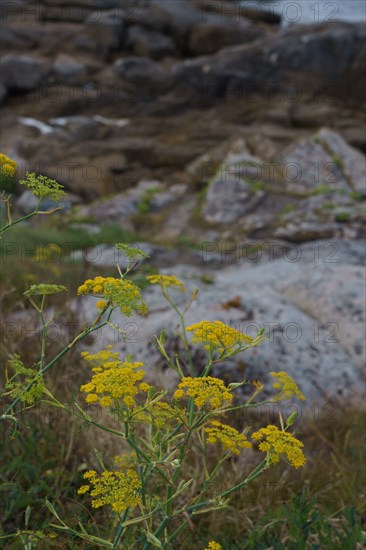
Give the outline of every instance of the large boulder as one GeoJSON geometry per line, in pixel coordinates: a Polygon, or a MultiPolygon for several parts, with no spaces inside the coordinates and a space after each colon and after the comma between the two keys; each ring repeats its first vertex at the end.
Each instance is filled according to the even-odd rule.
{"type": "Polygon", "coordinates": [[[12,90],[28,92],[36,89],[40,86],[46,84],[50,71],[50,66],[47,62],[28,55],[17,55],[9,54],[2,57],[0,61],[0,69],[2,76],[2,80],[8,89],[12,90]]]}
{"type": "Polygon", "coordinates": [[[184,87],[187,98],[192,103],[202,103],[202,97],[205,92],[205,101],[208,105],[224,97],[243,100],[252,98],[253,93],[256,97],[271,98],[279,94],[290,94],[290,101],[299,101],[307,97],[318,101],[320,97],[342,97],[348,99],[362,97],[362,84],[355,86],[354,82],[359,80],[352,65],[362,48],[366,33],[363,25],[336,24],[332,25],[306,26],[300,25],[289,28],[277,34],[267,36],[252,43],[224,48],[214,55],[201,57],[177,65],[173,70],[178,90],[184,87]],[[292,99],[291,93],[295,94],[295,100],[292,99]]]}

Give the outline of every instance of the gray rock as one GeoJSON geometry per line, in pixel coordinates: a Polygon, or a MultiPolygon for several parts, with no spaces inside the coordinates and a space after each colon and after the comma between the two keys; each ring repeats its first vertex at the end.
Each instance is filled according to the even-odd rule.
{"type": "Polygon", "coordinates": [[[343,139],[341,135],[327,128],[323,128],[318,132],[317,136],[323,145],[331,154],[334,162],[334,158],[338,162],[351,188],[365,197],[366,195],[366,156],[358,150],[352,147],[343,139]]]}
{"type": "Polygon", "coordinates": [[[156,31],[146,29],[139,25],[133,25],[128,29],[127,34],[126,45],[130,48],[133,53],[139,56],[159,59],[168,56],[176,55],[176,47],[171,37],[168,36],[156,31]]]}
{"type": "Polygon", "coordinates": [[[202,12],[190,2],[186,0],[175,0],[173,2],[162,0],[151,0],[149,7],[151,13],[157,23],[162,30],[173,36],[179,47],[184,47],[187,45],[188,35],[191,28],[202,21],[202,12]]]}
{"type": "Polygon", "coordinates": [[[69,56],[64,54],[59,54],[54,63],[54,70],[56,77],[59,82],[65,82],[74,83],[85,79],[87,72],[85,64],[77,61],[73,58],[69,56]]]}
{"type": "Polygon", "coordinates": [[[97,54],[101,54],[104,56],[116,50],[122,46],[125,36],[124,22],[114,11],[102,13],[95,11],[94,18],[92,13],[86,21],[85,30],[81,35],[76,37],[75,44],[83,49],[90,50],[97,54]]]}
{"type": "Polygon", "coordinates": [[[264,196],[263,191],[253,191],[251,186],[243,179],[228,177],[224,179],[217,177],[209,186],[202,212],[204,218],[208,223],[227,224],[238,221],[257,206],[264,196]]]}
{"type": "Polygon", "coordinates": [[[172,80],[170,74],[158,63],[149,59],[132,56],[124,58],[117,59],[114,64],[114,68],[117,75],[128,84],[132,86],[135,91],[135,101],[139,98],[144,98],[148,94],[154,94],[168,91],[172,84],[172,80]]]}
{"type": "Polygon", "coordinates": [[[349,191],[349,187],[340,167],[324,148],[317,138],[313,138],[300,140],[292,145],[284,152],[280,158],[280,166],[286,187],[292,190],[300,192],[314,191],[321,186],[325,186],[333,191],[338,191],[341,189],[349,191]]]}
{"type": "Polygon", "coordinates": [[[94,219],[101,223],[112,222],[118,222],[121,226],[131,230],[133,226],[130,218],[138,212],[139,205],[146,192],[157,190],[162,185],[155,181],[142,181],[134,188],[130,189],[124,193],[117,194],[111,198],[100,200],[87,206],[81,207],[78,211],[78,216],[94,219]]]}
{"type": "Polygon", "coordinates": [[[363,86],[349,86],[349,78],[357,80],[359,73],[351,64],[362,48],[366,32],[363,24],[348,25],[341,23],[336,25],[295,25],[279,33],[267,36],[252,43],[224,48],[214,55],[199,58],[191,62],[177,65],[174,72],[177,87],[184,90],[187,97],[192,104],[202,103],[202,94],[208,87],[204,102],[210,104],[218,101],[223,97],[243,99],[249,98],[253,95],[264,94],[264,97],[282,93],[289,85],[303,95],[324,93],[325,97],[359,98],[362,94],[363,86]]]}
{"type": "Polygon", "coordinates": [[[9,54],[2,57],[0,61],[0,67],[3,83],[11,90],[23,91],[26,92],[34,90],[38,87],[46,83],[50,72],[50,67],[48,63],[39,59],[37,59],[28,55],[17,55],[9,54]]]}

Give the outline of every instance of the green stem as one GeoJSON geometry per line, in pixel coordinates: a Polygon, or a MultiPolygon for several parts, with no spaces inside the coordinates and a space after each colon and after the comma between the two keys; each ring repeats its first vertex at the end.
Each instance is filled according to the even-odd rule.
{"type": "Polygon", "coordinates": [[[126,520],[129,512],[129,508],[126,508],[126,509],[123,514],[120,518],[119,520],[119,524],[115,538],[113,544],[113,550],[115,550],[116,549],[118,544],[121,540],[123,535],[124,529],[123,524],[126,520]]]}
{"type": "MultiPolygon", "coordinates": [[[[167,516],[165,516],[158,527],[154,533],[154,535],[157,539],[160,535],[164,530],[169,522],[171,518],[167,516]]],[[[150,542],[146,542],[144,545],[142,550],[148,550],[151,548],[151,544],[150,542]]]]}

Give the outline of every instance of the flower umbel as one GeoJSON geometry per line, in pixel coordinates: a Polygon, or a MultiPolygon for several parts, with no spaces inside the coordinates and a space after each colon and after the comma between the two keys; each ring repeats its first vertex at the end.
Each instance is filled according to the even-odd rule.
{"type": "Polygon", "coordinates": [[[150,387],[146,384],[137,385],[138,382],[143,379],[145,372],[139,369],[144,365],[140,362],[122,362],[119,358],[118,353],[111,352],[107,349],[96,354],[82,353],[82,357],[93,366],[92,370],[95,374],[92,377],[91,381],[80,387],[81,391],[88,394],[85,399],[87,403],[98,403],[103,407],[108,407],[112,405],[115,400],[121,400],[126,407],[135,407],[135,396],[141,391],[147,392],[150,387]]]}
{"type": "Polygon", "coordinates": [[[185,291],[185,287],[182,281],[179,280],[176,276],[170,275],[162,275],[158,274],[156,275],[147,276],[147,280],[152,284],[158,284],[164,289],[174,287],[183,292],[185,291]]]}
{"type": "Polygon", "coordinates": [[[252,434],[252,438],[261,442],[259,445],[260,450],[267,453],[268,464],[279,462],[280,456],[284,455],[290,463],[290,464],[296,468],[302,467],[306,463],[306,459],[302,451],[303,443],[297,439],[291,434],[285,431],[279,429],[273,425],[269,425],[252,434]]]}
{"type": "Polygon", "coordinates": [[[210,541],[205,549],[206,550],[222,550],[222,546],[218,543],[214,541],[210,541]]]}
{"type": "Polygon", "coordinates": [[[243,346],[247,346],[252,344],[255,339],[232,328],[220,321],[202,321],[187,328],[188,331],[193,333],[193,343],[203,343],[205,348],[209,350],[214,350],[220,353],[242,349],[243,346]]]}
{"type": "Polygon", "coordinates": [[[29,189],[33,195],[37,196],[41,199],[48,198],[56,202],[60,202],[63,198],[65,194],[63,186],[54,180],[42,175],[36,176],[36,174],[27,172],[25,180],[20,180],[19,183],[29,189]]]}
{"type": "Polygon", "coordinates": [[[231,403],[233,399],[233,395],[224,384],[223,380],[208,376],[206,377],[195,378],[189,377],[183,377],[176,390],[174,396],[175,399],[180,399],[186,395],[193,398],[195,405],[200,408],[207,406],[213,409],[217,409],[227,403],[231,403]]]}
{"type": "MultiPolygon", "coordinates": [[[[147,311],[147,305],[142,301],[141,290],[139,287],[129,280],[98,276],[93,279],[86,280],[78,289],[78,295],[92,295],[101,298],[115,306],[119,307],[122,314],[126,316],[132,316],[135,311],[144,315],[147,311]]],[[[97,308],[100,309],[100,299],[97,303],[97,308]]]]}
{"type": "Polygon", "coordinates": [[[49,295],[58,293],[67,290],[66,286],[61,285],[51,284],[46,284],[40,283],[42,284],[35,285],[31,285],[31,286],[28,290],[23,293],[27,297],[37,295],[49,295]]]}
{"type": "Polygon", "coordinates": [[[273,399],[277,400],[290,398],[294,396],[298,397],[301,400],[305,400],[305,396],[299,389],[296,383],[290,375],[283,371],[277,373],[272,371],[269,373],[278,380],[273,385],[274,388],[279,390],[281,392],[273,399]]]}
{"type": "Polygon", "coordinates": [[[115,249],[123,251],[127,258],[132,259],[130,260],[137,259],[145,259],[151,257],[145,251],[138,247],[134,245],[132,245],[121,243],[116,243],[115,245],[115,249]]]}
{"type": "Polygon", "coordinates": [[[204,429],[207,435],[207,442],[211,444],[221,443],[224,449],[230,451],[234,454],[240,455],[240,448],[251,448],[252,444],[248,441],[245,435],[240,433],[236,429],[229,425],[223,424],[219,421],[214,420],[210,423],[214,427],[208,427],[204,429]]]}
{"type": "Polygon", "coordinates": [[[78,491],[79,494],[86,494],[88,491],[93,498],[92,505],[95,509],[105,505],[110,505],[114,511],[121,513],[128,507],[136,507],[140,502],[140,498],[139,491],[142,486],[138,476],[136,472],[132,470],[127,470],[126,472],[110,471],[104,471],[100,476],[93,470],[84,473],[84,478],[90,485],[83,485],[78,491]]]}

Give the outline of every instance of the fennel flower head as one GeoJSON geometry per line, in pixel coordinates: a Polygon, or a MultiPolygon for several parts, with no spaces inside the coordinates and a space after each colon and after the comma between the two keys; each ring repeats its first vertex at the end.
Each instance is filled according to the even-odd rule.
{"type": "Polygon", "coordinates": [[[134,312],[142,314],[146,314],[148,310],[146,305],[143,300],[141,294],[141,289],[131,281],[125,279],[109,277],[103,277],[99,276],[92,279],[86,280],[78,289],[78,295],[91,295],[100,298],[96,304],[97,309],[103,309],[110,305],[119,307],[121,313],[127,316],[132,316],[134,312]]]}
{"type": "Polygon", "coordinates": [[[98,403],[103,407],[109,407],[117,400],[126,407],[133,408],[135,405],[135,398],[140,391],[149,392],[150,386],[144,382],[139,383],[145,377],[145,373],[141,368],[144,363],[126,361],[122,362],[119,358],[118,353],[105,349],[95,354],[91,354],[87,352],[82,352],[82,356],[92,367],[92,371],[94,374],[89,382],[80,387],[81,391],[88,394],[85,399],[87,403],[98,403]]]}
{"type": "Polygon", "coordinates": [[[212,322],[208,321],[202,321],[199,323],[188,326],[186,330],[193,333],[193,343],[203,343],[205,348],[209,350],[214,350],[220,353],[237,349],[253,344],[254,338],[242,333],[235,329],[230,327],[221,321],[216,320],[212,322]]]}
{"type": "Polygon", "coordinates": [[[211,444],[221,443],[224,449],[230,451],[234,454],[240,455],[240,448],[251,448],[252,444],[247,439],[245,435],[240,433],[233,427],[229,425],[223,424],[220,421],[214,420],[211,423],[211,427],[206,427],[205,432],[207,436],[207,442],[211,444]]]}
{"type": "Polygon", "coordinates": [[[158,274],[154,275],[147,276],[147,280],[152,284],[156,284],[161,285],[162,289],[175,288],[182,292],[185,292],[185,287],[182,281],[179,280],[176,276],[172,275],[165,275],[158,274]]]}
{"type": "Polygon", "coordinates": [[[12,177],[15,175],[17,164],[14,160],[10,159],[6,154],[0,153],[0,174],[5,176],[12,177]]]}
{"type": "Polygon", "coordinates": [[[80,487],[78,491],[79,494],[84,494],[88,492],[93,497],[92,506],[96,508],[107,505],[111,506],[113,510],[119,513],[123,512],[128,507],[135,508],[140,502],[140,498],[139,491],[142,486],[137,473],[130,469],[124,472],[114,471],[104,471],[100,476],[93,470],[89,471],[84,474],[84,478],[88,484],[80,487]]]}
{"type": "Polygon", "coordinates": [[[217,409],[226,404],[230,404],[233,399],[233,395],[225,385],[223,380],[209,376],[205,377],[194,378],[190,377],[183,377],[176,390],[174,396],[174,398],[178,400],[186,396],[193,398],[195,405],[200,408],[207,406],[212,409],[217,409]]]}
{"type": "Polygon", "coordinates": [[[252,434],[252,438],[255,440],[260,441],[259,450],[267,453],[267,459],[269,464],[279,462],[280,457],[282,456],[286,457],[290,464],[296,468],[304,466],[306,462],[306,459],[302,451],[303,443],[297,439],[291,434],[285,431],[279,429],[273,425],[269,425],[252,434]]]}

